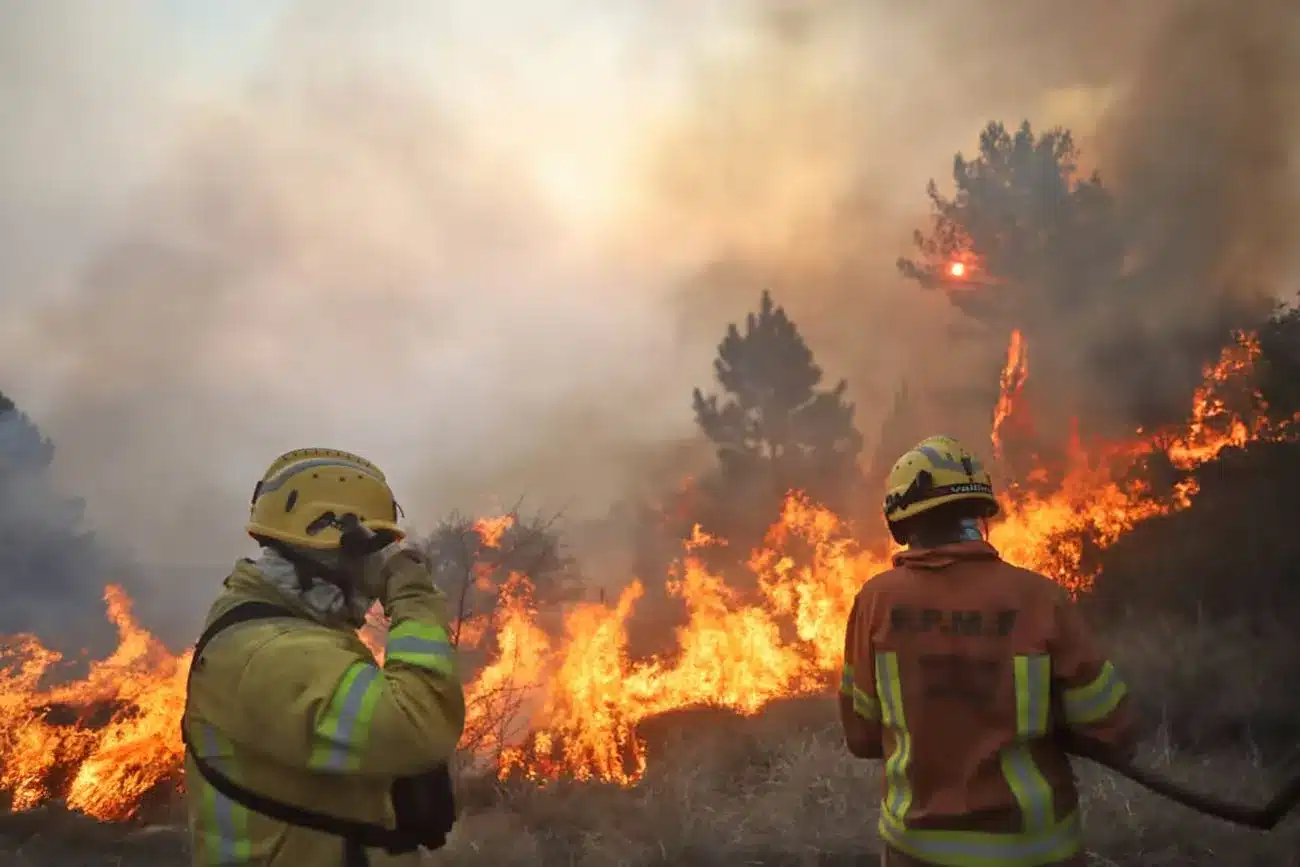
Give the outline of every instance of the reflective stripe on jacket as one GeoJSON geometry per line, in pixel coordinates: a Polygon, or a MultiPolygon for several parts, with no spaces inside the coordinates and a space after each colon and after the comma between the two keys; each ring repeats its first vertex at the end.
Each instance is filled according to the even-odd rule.
{"type": "Polygon", "coordinates": [[[847,629],[840,705],[847,741],[855,755],[885,758],[880,833],[887,843],[907,855],[943,867],[1040,867],[1065,861],[1082,849],[1075,783],[1067,757],[1055,740],[1055,732],[1067,726],[1122,753],[1133,748],[1125,686],[1113,665],[1104,659],[1066,593],[1050,579],[1007,564],[985,542],[965,542],[897,554],[893,569],[867,581],[856,599],[847,629]]]}
{"type": "MultiPolygon", "coordinates": [[[[285,606],[301,617],[261,620],[233,626],[216,636],[193,666],[185,725],[199,754],[229,779],[265,797],[345,819],[393,828],[395,820],[390,791],[395,778],[424,773],[452,756],[464,722],[464,699],[445,628],[442,599],[424,566],[411,561],[398,566],[390,583],[391,626],[382,669],[349,625],[324,621],[263,581],[249,561],[240,561],[210,612],[208,624],[241,602],[262,601],[285,606]]],[[[280,823],[237,805],[208,785],[186,756],[186,798],[195,867],[238,865],[342,867],[344,850],[341,838],[280,823]]],[[[372,849],[369,854],[372,867],[419,864],[418,853],[394,856],[372,849]]]]}

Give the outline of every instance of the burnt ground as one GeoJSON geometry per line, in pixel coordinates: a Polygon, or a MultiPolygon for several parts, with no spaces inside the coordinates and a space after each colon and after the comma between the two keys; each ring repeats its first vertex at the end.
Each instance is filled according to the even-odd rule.
{"type": "MultiPolygon", "coordinates": [[[[687,711],[652,721],[642,729],[650,747],[650,770],[640,785],[627,790],[587,784],[558,784],[541,790],[525,785],[480,784],[466,787],[463,816],[447,848],[428,858],[429,863],[475,867],[673,865],[791,865],[876,863],[874,832],[880,763],[852,760],[844,750],[830,699],[783,702],[748,720],[710,710],[687,711]]],[[[1148,726],[1143,762],[1222,797],[1262,803],[1279,780],[1281,759],[1300,739],[1300,692],[1292,641],[1258,628],[1200,627],[1148,621],[1133,624],[1112,636],[1116,659],[1129,677],[1148,726]]],[[[1078,763],[1092,865],[1246,865],[1300,867],[1300,815],[1268,834],[1239,828],[1191,813],[1085,762],[1078,763]]],[[[183,834],[174,827],[130,828],[106,826],[52,809],[32,814],[0,817],[0,867],[181,867],[187,863],[183,834]]]]}

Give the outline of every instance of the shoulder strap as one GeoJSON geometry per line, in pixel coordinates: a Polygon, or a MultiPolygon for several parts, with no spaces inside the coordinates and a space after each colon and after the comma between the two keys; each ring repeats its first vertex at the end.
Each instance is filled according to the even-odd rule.
{"type": "Polygon", "coordinates": [[[267,602],[257,601],[248,601],[233,606],[209,624],[195,644],[192,659],[197,661],[207,645],[216,635],[230,627],[245,622],[262,619],[283,618],[303,619],[300,615],[282,606],[267,602]]]}
{"type": "MultiPolygon", "coordinates": [[[[341,837],[352,843],[375,848],[387,848],[396,844],[395,832],[382,826],[341,818],[313,811],[270,798],[239,785],[201,757],[190,737],[183,716],[181,727],[182,740],[195,767],[207,783],[224,796],[254,812],[287,824],[341,837]]],[[[189,677],[193,677],[200,655],[213,637],[231,626],[259,619],[286,618],[306,619],[288,609],[271,603],[252,601],[236,605],[218,617],[208,626],[195,644],[189,677]]],[[[189,691],[187,682],[187,707],[189,691]]]]}

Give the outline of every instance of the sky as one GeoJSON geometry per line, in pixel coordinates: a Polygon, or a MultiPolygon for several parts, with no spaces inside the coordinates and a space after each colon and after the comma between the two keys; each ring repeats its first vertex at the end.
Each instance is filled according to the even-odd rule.
{"type": "MultiPolygon", "coordinates": [[[[966,370],[940,340],[953,312],[900,281],[892,265],[926,215],[925,182],[947,179],[956,150],[970,151],[988,119],[1074,127],[1090,168],[1108,157],[1107,118],[1135,130],[1130,94],[1141,93],[1152,46],[1207,0],[1002,3],[986,0],[524,0],[421,2],[417,0],[119,0],[0,0],[0,349],[0,386],[55,440],[58,482],[86,500],[89,524],[140,562],[220,572],[248,543],[241,537],[249,490],[277,453],[312,444],[359,451],[388,470],[413,526],[428,526],[452,508],[483,512],[518,500],[595,514],[649,477],[675,477],[693,434],[690,389],[708,385],[716,341],[770,287],[803,329],[830,378],[848,377],[868,444],[899,383],[966,370]]],[[[1294,33],[1270,0],[1236,13],[1240,34],[1294,33]]],[[[207,586],[168,588],[178,605],[207,597],[207,586]]],[[[1162,91],[1186,91],[1175,75],[1162,91]]]]}
{"type": "MultiPolygon", "coordinates": [[[[523,244],[530,266],[561,273],[545,279],[591,283],[599,266],[587,249],[625,165],[644,113],[668,76],[633,64],[619,50],[638,10],[631,4],[470,4],[384,3],[359,14],[347,3],[236,2],[216,4],[167,0],[106,7],[83,2],[1,7],[14,43],[25,30],[26,56],[18,57],[1,106],[14,116],[17,140],[6,144],[4,187],[26,206],[5,208],[7,340],[6,387],[54,435],[69,488],[88,492],[96,522],[149,557],[149,526],[163,516],[140,504],[156,498],[147,455],[128,463],[97,492],[102,456],[82,422],[77,388],[94,388],[109,354],[126,353],[122,375],[149,378],[170,351],[196,352],[181,339],[161,353],[138,348],[151,331],[181,330],[209,313],[194,286],[168,286],[166,301],[122,300],[131,290],[97,285],[93,272],[125,245],[148,242],[159,221],[184,223],[169,195],[209,169],[184,167],[189,154],[228,134],[258,153],[248,161],[293,162],[292,148],[330,150],[336,112],[352,110],[347,97],[327,108],[293,92],[327,78],[371,79],[355,86],[390,92],[393,104],[377,111],[419,115],[391,146],[409,152],[429,127],[429,152],[464,148],[428,171],[445,175],[429,185],[465,185],[447,210],[483,207],[478,219],[501,226],[503,245],[523,244]],[[469,171],[514,173],[516,189],[474,190],[461,160],[484,163],[469,171]],[[87,326],[97,351],[42,345],[53,333],[87,326]],[[105,336],[102,316],[81,317],[94,304],[110,308],[124,334],[105,336]],[[514,197],[542,200],[537,221],[510,215],[514,197]],[[124,497],[137,521],[107,511],[124,497]],[[450,146],[436,140],[445,133],[475,140],[450,146]],[[26,365],[29,351],[41,355],[39,369],[26,365]]],[[[241,413],[220,403],[295,400],[277,391],[321,388],[320,383],[276,383],[282,353],[330,355],[328,337],[303,326],[286,345],[263,347],[249,319],[294,315],[294,305],[317,303],[306,286],[287,294],[268,273],[263,286],[251,278],[229,305],[230,331],[212,336],[231,356],[232,369],[209,375],[243,380],[237,385],[191,381],[151,423],[174,429],[175,436],[94,415],[91,423],[120,443],[146,436],[177,457],[162,478],[196,460],[231,459],[235,485],[223,468],[212,473],[223,491],[204,485],[192,497],[223,496],[227,507],[279,450],[338,437],[345,447],[392,446],[394,423],[363,420],[328,398],[309,421],[284,420],[284,434],[267,422],[247,450],[233,443],[215,446],[221,457],[189,455],[184,440],[241,413]],[[373,425],[391,429],[378,437],[346,430],[373,425]]],[[[374,414],[404,391],[455,390],[479,375],[485,391],[515,389],[511,358],[494,356],[492,345],[518,329],[546,329],[548,316],[586,332],[602,353],[625,338],[598,333],[630,317],[643,320],[639,306],[589,285],[546,298],[542,290],[429,312],[431,322],[405,323],[460,331],[445,350],[435,338],[403,355],[406,367],[384,378],[382,397],[363,398],[360,414],[374,414]],[[587,304],[600,304],[605,313],[587,321],[587,304]]],[[[342,222],[354,196],[397,220],[428,221],[399,168],[372,163],[368,147],[349,130],[324,162],[376,174],[335,188],[342,222]]],[[[311,240],[334,231],[372,236],[372,257],[417,255],[385,251],[384,225],[317,227],[297,188],[276,190],[294,213],[278,215],[311,240]]],[[[442,428],[466,450],[484,435],[472,415],[453,407],[414,411],[423,449],[426,426],[442,428]]],[[[574,380],[539,402],[582,389],[598,373],[557,341],[547,341],[545,372],[574,380]]],[[[416,305],[440,290],[423,285],[423,262],[402,275],[397,302],[416,305]]],[[[473,262],[451,266],[458,279],[499,283],[509,269],[473,262]]],[[[339,376],[376,380],[364,348],[339,376]]],[[[249,180],[251,199],[284,175],[268,164],[269,177],[249,180]]],[[[342,309],[314,323],[329,330],[349,318],[342,309]]],[[[349,305],[370,287],[337,287],[349,305]]],[[[531,435],[521,429],[493,435],[517,441],[531,435]]],[[[385,327],[404,327],[399,317],[384,313],[385,327]]],[[[353,83],[328,81],[320,87],[347,90],[353,83]]],[[[138,395],[138,387],[115,381],[112,387],[138,395]]],[[[662,356],[667,347],[650,337],[653,353],[662,356]]],[[[420,231],[409,223],[387,234],[420,231]]]]}

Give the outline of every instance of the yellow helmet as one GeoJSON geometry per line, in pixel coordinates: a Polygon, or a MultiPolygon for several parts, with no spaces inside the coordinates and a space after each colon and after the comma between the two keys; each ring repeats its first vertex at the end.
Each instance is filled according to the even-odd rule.
{"type": "Polygon", "coordinates": [[[980,501],[984,506],[984,517],[991,517],[999,511],[999,505],[993,493],[991,477],[983,465],[954,438],[940,435],[930,437],[920,442],[898,459],[889,473],[884,504],[885,519],[892,527],[897,523],[947,503],[965,500],[980,501]]]}
{"type": "Polygon", "coordinates": [[[339,548],[342,533],[332,520],[353,513],[366,528],[396,540],[406,535],[397,525],[398,506],[384,475],[374,464],[355,454],[332,449],[306,448],[288,452],[275,460],[254,488],[247,531],[252,537],[275,540],[297,546],[325,550],[339,548]]]}

